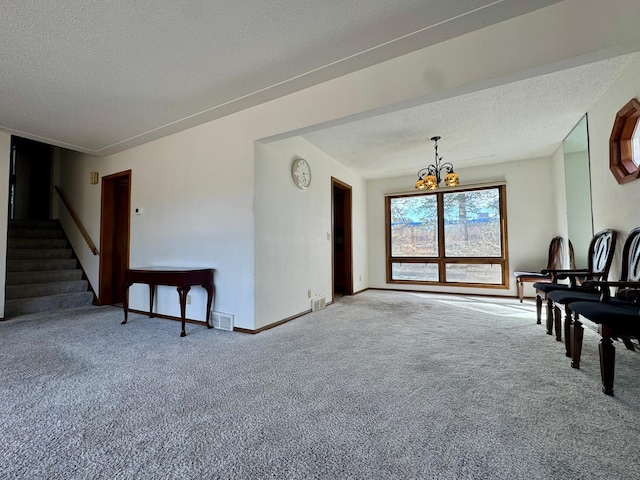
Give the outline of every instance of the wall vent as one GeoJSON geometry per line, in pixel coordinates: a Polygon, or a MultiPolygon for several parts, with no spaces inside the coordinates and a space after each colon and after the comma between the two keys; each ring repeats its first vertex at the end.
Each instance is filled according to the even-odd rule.
{"type": "Polygon", "coordinates": [[[311,301],[311,309],[312,311],[316,311],[325,308],[326,304],[326,299],[323,295],[319,297],[313,298],[311,301]]]}
{"type": "Polygon", "coordinates": [[[233,331],[234,327],[234,315],[219,312],[211,311],[211,321],[214,328],[229,331],[233,331]]]}

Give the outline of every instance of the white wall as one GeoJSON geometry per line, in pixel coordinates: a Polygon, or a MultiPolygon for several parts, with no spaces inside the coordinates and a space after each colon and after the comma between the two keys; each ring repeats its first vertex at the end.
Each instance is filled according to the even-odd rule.
{"type": "MultiPolygon", "coordinates": [[[[254,290],[254,253],[262,250],[259,242],[254,242],[254,143],[259,140],[333,122],[427,100],[431,101],[526,77],[532,72],[543,73],[601,58],[612,52],[621,53],[639,49],[640,34],[634,15],[619,12],[639,11],[640,6],[628,0],[609,2],[571,0],[403,56],[120,153],[102,158],[63,152],[60,164],[60,182],[93,240],[99,240],[100,218],[100,187],[89,185],[88,172],[97,170],[101,176],[132,169],[132,207],[144,207],[144,215],[131,217],[131,265],[170,264],[216,267],[216,310],[234,314],[237,327],[253,329],[256,324],[254,300],[268,296],[254,290]],[[566,24],[575,26],[570,36],[566,34],[566,24]]],[[[509,216],[511,267],[538,266],[537,257],[546,260],[546,250],[532,257],[530,245],[547,245],[553,232],[544,219],[532,230],[530,218],[538,218],[533,202],[548,208],[549,196],[541,196],[538,184],[528,199],[523,192],[509,193],[509,209],[518,213],[509,216]],[[519,197],[528,207],[512,207],[519,197]],[[520,227],[529,230],[528,235],[520,234],[520,227]]],[[[492,177],[508,176],[510,188],[532,192],[530,180],[516,180],[515,166],[469,171],[464,183],[490,172],[492,177]]],[[[78,255],[95,290],[99,291],[98,259],[81,246],[78,255]]],[[[177,293],[166,288],[158,294],[158,312],[170,315],[178,315],[177,293]]],[[[194,288],[187,315],[192,318],[204,317],[204,292],[194,288]]],[[[146,286],[133,286],[130,295],[132,309],[146,309],[146,286]]],[[[537,178],[540,169],[530,168],[527,162],[519,162],[524,174],[537,178]]],[[[83,244],[78,234],[68,232],[76,249],[83,244]]],[[[377,218],[368,233],[379,234],[377,218]]],[[[404,191],[403,181],[393,187],[393,179],[387,186],[404,191]]],[[[266,313],[257,323],[268,322],[273,315],[266,313]]],[[[370,262],[377,257],[378,250],[369,251],[370,262]]],[[[371,284],[381,285],[379,271],[371,284]]],[[[366,267],[355,265],[366,279],[366,267]]],[[[546,185],[550,181],[548,173],[539,183],[546,185]]],[[[373,270],[379,270],[379,263],[369,263],[373,270]]],[[[368,221],[375,215],[385,210],[369,214],[368,221]]]]}
{"type": "MultiPolygon", "coordinates": [[[[11,135],[7,133],[0,131],[0,199],[6,199],[0,201],[0,239],[0,258],[6,259],[7,245],[8,205],[10,167],[11,149],[11,135]]],[[[0,268],[0,318],[4,318],[6,275],[6,268],[0,268]]]]}
{"type": "Polygon", "coordinates": [[[308,290],[312,291],[312,296],[323,295],[330,301],[332,297],[332,254],[330,234],[332,230],[331,217],[332,176],[352,186],[352,219],[354,292],[366,288],[367,265],[366,216],[366,184],[360,177],[300,137],[290,139],[256,146],[255,185],[255,323],[256,329],[310,309],[308,290]],[[291,178],[291,162],[296,155],[305,158],[312,168],[312,185],[303,191],[296,187],[291,178]]]}
{"type": "Polygon", "coordinates": [[[605,94],[588,113],[594,226],[595,232],[609,227],[615,229],[619,235],[618,240],[619,244],[609,278],[614,279],[619,278],[622,245],[630,229],[640,226],[640,179],[623,185],[618,184],[609,169],[609,140],[616,113],[633,97],[640,98],[640,60],[629,67],[612,85],[605,94]]]}
{"type": "MultiPolygon", "coordinates": [[[[234,314],[237,327],[253,328],[253,277],[246,272],[253,272],[253,146],[237,141],[236,134],[243,126],[236,123],[238,117],[227,117],[217,122],[218,129],[198,127],[101,159],[69,152],[61,162],[61,184],[72,201],[90,236],[98,245],[100,229],[100,185],[89,185],[89,171],[97,171],[103,176],[131,169],[131,201],[130,266],[135,267],[155,265],[168,265],[215,268],[216,310],[234,314]],[[142,207],[143,215],[134,215],[135,207],[142,207]]],[[[179,317],[178,295],[174,288],[158,287],[157,312],[179,317]]],[[[191,291],[192,303],[187,306],[187,317],[203,320],[206,312],[206,291],[195,286],[191,291]]],[[[99,291],[99,259],[83,247],[78,254],[95,290],[99,291]]],[[[148,287],[134,284],[130,290],[130,308],[148,310],[148,287]]],[[[76,249],[83,241],[72,228],[71,240],[76,249]]]]}
{"type": "MultiPolygon", "coordinates": [[[[462,186],[488,182],[506,181],[507,191],[507,216],[510,289],[449,287],[390,284],[386,282],[385,221],[384,194],[412,191],[417,177],[412,176],[378,180],[368,182],[369,279],[369,287],[396,289],[406,289],[439,292],[473,293],[489,295],[516,295],[515,282],[512,272],[519,270],[539,270],[547,265],[548,246],[552,237],[556,235],[556,221],[552,186],[550,181],[552,168],[550,158],[540,158],[456,170],[460,176],[462,186]]],[[[525,290],[525,294],[533,294],[525,290]]]]}

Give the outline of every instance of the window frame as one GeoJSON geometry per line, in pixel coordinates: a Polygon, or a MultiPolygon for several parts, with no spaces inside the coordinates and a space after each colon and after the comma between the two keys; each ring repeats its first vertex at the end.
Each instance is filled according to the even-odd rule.
{"type": "Polygon", "coordinates": [[[632,158],[634,154],[633,143],[634,133],[640,122],[640,103],[636,98],[632,98],[629,102],[622,107],[617,113],[614,122],[610,138],[610,157],[609,159],[610,169],[618,184],[624,184],[634,180],[640,177],[640,160],[632,158]]]}
{"type": "Polygon", "coordinates": [[[505,183],[484,185],[449,188],[426,192],[391,194],[385,196],[385,231],[386,253],[386,280],[388,284],[425,285],[432,286],[448,286],[499,289],[509,289],[509,281],[506,187],[505,183]],[[468,192],[488,189],[494,189],[498,191],[499,200],[500,222],[501,253],[500,257],[447,257],[445,253],[444,203],[443,198],[445,194],[450,193],[468,192]],[[424,195],[437,195],[438,255],[433,257],[392,257],[391,205],[392,199],[424,195]],[[494,284],[463,282],[446,281],[446,266],[457,264],[502,265],[502,278],[500,284],[494,284]],[[438,265],[438,281],[420,280],[398,280],[392,278],[392,267],[393,263],[409,263],[428,264],[433,263],[438,265]]]}

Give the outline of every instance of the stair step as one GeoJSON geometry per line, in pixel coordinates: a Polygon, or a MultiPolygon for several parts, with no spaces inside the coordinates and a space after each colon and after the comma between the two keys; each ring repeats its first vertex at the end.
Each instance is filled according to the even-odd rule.
{"type": "Polygon", "coordinates": [[[30,260],[7,260],[7,272],[43,271],[48,270],[71,270],[77,268],[77,260],[73,258],[69,259],[52,259],[30,260]]]}
{"type": "Polygon", "coordinates": [[[30,238],[10,237],[7,244],[9,249],[14,249],[12,248],[21,249],[44,248],[67,248],[68,244],[67,240],[63,238],[30,238]]]}
{"type": "Polygon", "coordinates": [[[60,229],[60,224],[58,220],[18,220],[14,219],[9,221],[9,229],[19,228],[32,229],[60,229]]]}
{"type": "Polygon", "coordinates": [[[93,293],[89,291],[85,292],[69,293],[56,295],[32,298],[26,298],[7,300],[5,303],[5,318],[34,313],[49,311],[56,311],[93,305],[93,293]]]}
{"type": "Polygon", "coordinates": [[[8,238],[65,238],[64,233],[61,229],[48,229],[26,228],[9,228],[8,233],[8,238]]]}
{"type": "Polygon", "coordinates": [[[6,286],[42,283],[48,283],[81,280],[82,278],[82,269],[72,269],[70,270],[35,271],[25,272],[7,272],[6,282],[6,286]]]}
{"type": "Polygon", "coordinates": [[[9,300],[21,298],[27,298],[47,296],[78,292],[87,292],[88,282],[85,280],[45,283],[18,285],[6,286],[6,299],[9,300]]]}
{"type": "Polygon", "coordinates": [[[5,318],[32,313],[63,310],[73,308],[93,305],[94,293],[88,290],[88,281],[83,279],[83,275],[62,228],[57,220],[12,220],[9,225],[7,245],[6,279],[5,296],[5,318]]]}
{"type": "Polygon", "coordinates": [[[68,259],[73,257],[73,251],[69,248],[49,248],[39,249],[17,248],[10,248],[7,252],[7,259],[34,259],[32,260],[41,259],[68,259]]]}

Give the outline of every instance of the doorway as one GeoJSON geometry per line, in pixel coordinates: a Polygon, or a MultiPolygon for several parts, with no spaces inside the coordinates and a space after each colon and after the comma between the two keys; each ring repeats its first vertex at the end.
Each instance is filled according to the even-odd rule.
{"type": "Polygon", "coordinates": [[[332,281],[333,285],[332,294],[332,300],[337,296],[353,294],[352,237],[352,187],[344,182],[332,177],[332,271],[332,281]]]}
{"type": "Polygon", "coordinates": [[[102,178],[101,223],[100,248],[100,301],[102,305],[122,303],[124,291],[124,272],[129,266],[130,218],[130,200],[131,170],[107,176],[102,178]]]}
{"type": "Polygon", "coordinates": [[[11,142],[11,153],[9,179],[9,212],[8,219],[13,220],[47,220],[51,218],[52,174],[52,163],[53,148],[49,145],[12,135],[11,142]]]}

